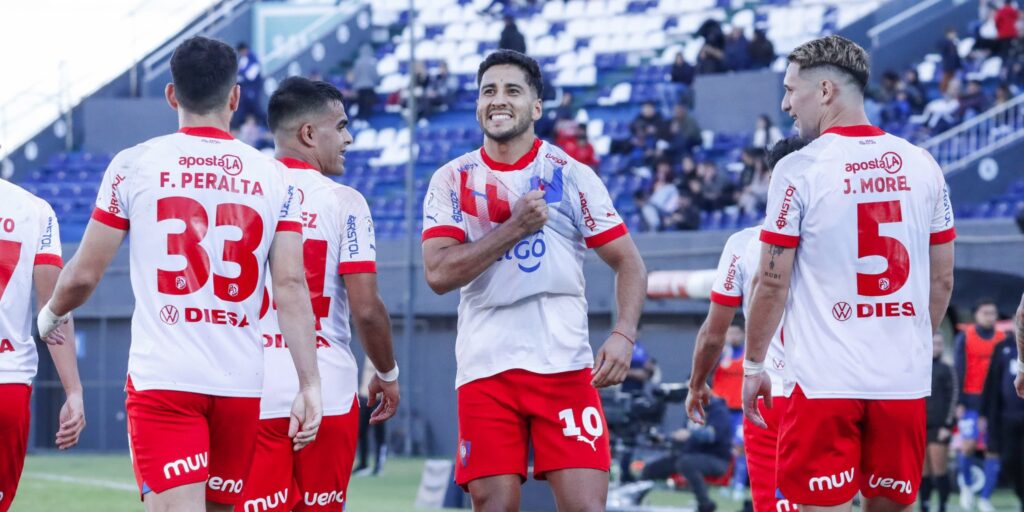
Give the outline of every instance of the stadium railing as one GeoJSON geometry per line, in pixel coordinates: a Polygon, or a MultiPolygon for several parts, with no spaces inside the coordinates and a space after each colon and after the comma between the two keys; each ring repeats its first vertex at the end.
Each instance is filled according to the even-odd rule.
{"type": "Polygon", "coordinates": [[[947,131],[924,142],[922,146],[932,154],[947,174],[964,168],[974,161],[1024,138],[1024,94],[1018,96],[979,115],[947,131]]]}

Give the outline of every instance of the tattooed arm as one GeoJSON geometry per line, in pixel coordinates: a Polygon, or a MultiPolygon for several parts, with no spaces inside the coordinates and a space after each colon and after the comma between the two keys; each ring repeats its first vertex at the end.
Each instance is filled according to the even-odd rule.
{"type": "Polygon", "coordinates": [[[771,340],[782,318],[788,294],[792,270],[794,264],[796,249],[763,243],[761,258],[757,273],[756,285],[752,292],[751,307],[746,323],[747,342],[745,353],[746,359],[756,362],[763,362],[771,340]]]}

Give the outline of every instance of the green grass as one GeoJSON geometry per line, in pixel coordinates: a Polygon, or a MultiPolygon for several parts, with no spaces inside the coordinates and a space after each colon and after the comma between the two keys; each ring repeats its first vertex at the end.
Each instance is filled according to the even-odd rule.
{"type": "MultiPolygon", "coordinates": [[[[12,510],[16,512],[107,512],[142,511],[135,485],[128,454],[102,455],[83,455],[47,454],[30,456],[26,463],[25,470],[12,510]]],[[[380,477],[353,478],[349,490],[348,512],[389,512],[412,511],[423,465],[423,459],[390,459],[380,477]]],[[[690,492],[655,491],[648,499],[648,504],[660,506],[674,506],[691,508],[695,505],[690,492]]],[[[998,490],[992,501],[998,511],[1019,511],[1015,498],[1008,490],[998,490]]],[[[721,495],[718,489],[712,489],[712,496],[718,504],[721,512],[739,511],[742,504],[721,495]]],[[[955,494],[950,500],[950,510],[957,510],[955,494]]]]}

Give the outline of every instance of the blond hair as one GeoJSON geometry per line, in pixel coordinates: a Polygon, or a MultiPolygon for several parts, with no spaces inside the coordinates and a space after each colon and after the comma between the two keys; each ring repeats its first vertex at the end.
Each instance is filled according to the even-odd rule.
{"type": "Polygon", "coordinates": [[[858,86],[861,93],[865,90],[869,77],[869,56],[863,48],[852,41],[840,36],[833,35],[812,40],[800,45],[791,52],[788,57],[789,62],[795,63],[800,66],[801,71],[816,68],[831,68],[851,78],[858,86]]]}

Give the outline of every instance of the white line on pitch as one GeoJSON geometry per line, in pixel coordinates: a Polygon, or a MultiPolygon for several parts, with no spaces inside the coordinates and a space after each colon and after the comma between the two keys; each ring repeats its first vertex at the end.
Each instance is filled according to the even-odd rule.
{"type": "Polygon", "coordinates": [[[26,477],[59,482],[77,484],[110,489],[117,490],[138,492],[138,488],[134,485],[113,481],[97,479],[75,477],[49,473],[25,472],[26,477]]]}

